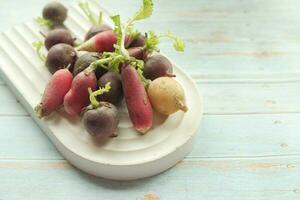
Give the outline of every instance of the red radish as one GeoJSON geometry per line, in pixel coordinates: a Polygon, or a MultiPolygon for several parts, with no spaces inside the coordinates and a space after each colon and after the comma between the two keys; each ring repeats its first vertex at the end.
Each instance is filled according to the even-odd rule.
{"type": "Polygon", "coordinates": [[[40,104],[36,106],[35,111],[39,117],[43,117],[48,115],[59,108],[63,103],[64,97],[71,87],[73,77],[71,72],[67,69],[61,69],[57,71],[56,71],[51,78],[46,87],[40,104]]]}
{"type": "Polygon", "coordinates": [[[153,115],[152,108],[145,89],[143,84],[136,70],[131,66],[129,65],[122,69],[121,76],[122,83],[124,95],[129,115],[135,129],[141,133],[145,133],[152,127],[153,119],[153,115]]]}
{"type": "MultiPolygon", "coordinates": [[[[97,34],[82,44],[78,47],[77,48],[78,51],[98,52],[100,53],[105,52],[112,52],[115,50],[114,46],[117,42],[117,37],[116,32],[115,34],[113,30],[106,30],[108,31],[104,31],[97,34]]],[[[130,37],[126,36],[125,40],[125,44],[129,42],[129,38],[130,37]]]]}
{"type": "Polygon", "coordinates": [[[82,44],[76,49],[79,51],[80,51],[99,52],[101,53],[104,52],[110,52],[114,51],[114,44],[116,44],[117,40],[116,34],[111,30],[106,30],[108,31],[104,31],[97,34],[82,44]]]}
{"type": "Polygon", "coordinates": [[[97,80],[94,72],[87,74],[83,71],[76,75],[72,83],[71,88],[64,98],[64,106],[65,110],[69,115],[73,116],[80,115],[82,108],[83,108],[89,105],[90,101],[89,100],[89,95],[88,88],[92,88],[90,89],[95,90],[97,89],[97,80]]]}

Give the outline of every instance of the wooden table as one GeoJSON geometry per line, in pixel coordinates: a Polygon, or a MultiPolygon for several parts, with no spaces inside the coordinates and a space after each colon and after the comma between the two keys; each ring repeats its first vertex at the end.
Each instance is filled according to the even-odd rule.
{"type": "MultiPolygon", "coordinates": [[[[155,0],[155,14],[146,22],[141,22],[137,26],[145,30],[152,29],[162,32],[170,30],[185,39],[187,46],[185,53],[176,53],[167,41],[161,44],[161,49],[181,66],[194,78],[203,94],[204,100],[204,118],[194,150],[181,162],[171,169],[159,175],[142,180],[127,182],[116,182],[90,176],[75,169],[60,155],[14,97],[2,80],[0,86],[0,200],[23,199],[39,199],[138,200],[187,200],[191,199],[219,200],[296,199],[300,198],[300,51],[300,5],[298,0],[270,0],[266,1],[254,0],[245,1],[235,0],[212,1],[208,0],[155,0]]],[[[17,0],[2,0],[0,4],[0,27],[1,31],[39,15],[42,7],[46,1],[34,0],[21,1],[17,0]]],[[[121,0],[98,0],[107,8],[115,13],[120,13],[125,18],[135,11],[140,1],[121,0]]]]}

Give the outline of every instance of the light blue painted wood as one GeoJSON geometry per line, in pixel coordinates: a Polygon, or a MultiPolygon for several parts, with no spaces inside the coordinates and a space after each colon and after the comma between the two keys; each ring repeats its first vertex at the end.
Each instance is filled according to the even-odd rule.
{"type": "Polygon", "coordinates": [[[208,114],[249,113],[267,113],[290,112],[299,112],[300,106],[300,96],[299,94],[300,90],[300,86],[299,82],[291,83],[253,83],[224,83],[210,83],[205,84],[201,83],[198,84],[203,94],[204,112],[208,114]]]}
{"type": "MultiPolygon", "coordinates": [[[[274,115],[268,114],[262,114],[258,115],[206,115],[203,119],[203,124],[198,133],[196,143],[192,152],[186,157],[195,159],[200,158],[248,158],[285,155],[300,155],[300,147],[299,143],[300,139],[298,128],[300,121],[300,114],[278,114],[274,115]]],[[[3,117],[0,117],[1,136],[0,145],[0,159],[32,159],[37,160],[58,159],[62,159],[47,138],[42,132],[34,123],[30,117],[15,116],[3,117]]]]}
{"type": "MultiPolygon", "coordinates": [[[[186,40],[187,48],[184,54],[175,52],[167,42],[162,42],[161,49],[196,79],[204,96],[205,117],[194,149],[188,158],[172,169],[158,176],[140,181],[124,182],[114,182],[91,177],[69,166],[56,151],[43,134],[26,114],[0,79],[0,199],[41,199],[107,199],[111,200],[128,199],[146,199],[146,194],[154,193],[162,199],[221,199],[252,199],[299,199],[299,141],[299,119],[300,63],[299,59],[300,49],[299,43],[300,28],[294,24],[299,24],[299,1],[295,0],[244,1],[232,0],[217,1],[205,0],[193,1],[169,0],[161,1],[155,0],[156,10],[153,17],[146,22],[138,23],[137,26],[146,30],[150,28],[160,31],[170,30],[186,40]]],[[[51,1],[30,0],[26,1],[0,1],[0,31],[4,30],[40,15],[41,8],[45,3],[51,1]],[[11,10],[18,10],[17,14],[11,10]]],[[[129,0],[101,0],[102,4],[114,13],[120,13],[124,19],[137,8],[140,2],[129,0]]],[[[69,22],[70,27],[80,26],[80,18],[69,22]]],[[[30,35],[24,34],[25,38],[30,42],[30,35]]]]}
{"type": "Polygon", "coordinates": [[[299,131],[300,115],[298,114],[265,114],[255,115],[209,115],[204,117],[202,127],[198,133],[196,144],[193,151],[188,157],[199,158],[218,158],[229,157],[238,159],[242,157],[249,157],[253,158],[258,157],[288,155],[300,155],[299,143],[300,139],[299,131]]]}
{"type": "Polygon", "coordinates": [[[20,116],[0,116],[1,137],[0,144],[0,160],[3,159],[40,159],[44,160],[51,159],[62,159],[61,155],[56,151],[55,147],[51,144],[46,136],[34,122],[30,117],[20,116]]]}
{"type": "Polygon", "coordinates": [[[0,116],[3,115],[28,115],[27,113],[22,106],[16,99],[13,95],[9,90],[6,85],[0,84],[0,116]]]}
{"type": "Polygon", "coordinates": [[[73,169],[72,167],[63,161],[0,161],[1,193],[1,199],[11,199],[20,200],[26,198],[34,200],[47,199],[69,199],[75,200],[79,199],[100,200],[121,200],[146,200],[145,195],[150,193],[155,194],[164,200],[192,200],[205,199],[222,200],[226,199],[235,200],[242,200],[293,199],[298,199],[299,195],[300,173],[300,162],[299,158],[290,157],[288,158],[259,159],[231,160],[224,159],[216,160],[186,160],[161,175],[139,181],[123,182],[119,182],[109,181],[89,176],[73,169]]]}

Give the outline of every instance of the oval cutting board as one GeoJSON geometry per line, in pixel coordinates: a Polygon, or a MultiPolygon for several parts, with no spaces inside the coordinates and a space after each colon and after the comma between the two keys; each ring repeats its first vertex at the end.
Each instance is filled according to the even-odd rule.
{"type": "MultiPolygon", "coordinates": [[[[181,83],[185,90],[187,102],[189,109],[186,113],[180,111],[166,118],[155,113],[154,117],[155,121],[153,128],[145,135],[141,135],[133,129],[129,119],[127,110],[124,104],[119,108],[121,117],[118,129],[118,137],[100,143],[93,140],[84,129],[79,119],[68,119],[61,110],[50,117],[41,120],[37,118],[33,110],[34,106],[39,102],[45,86],[51,75],[38,58],[32,46],[32,42],[43,39],[38,33],[42,28],[37,25],[33,22],[29,22],[16,27],[0,35],[0,64],[3,77],[14,93],[29,113],[50,139],[65,158],[72,164],[78,168],[90,174],[110,179],[119,180],[129,180],[141,178],[157,174],[171,167],[184,158],[185,155],[191,151],[194,139],[201,121],[202,113],[201,100],[199,92],[192,79],[174,64],[174,72],[177,76],[176,79],[181,83]]],[[[69,5],[69,15],[66,24],[76,37],[81,38],[90,26],[76,5],[69,5]]],[[[101,10],[106,14],[106,20],[109,25],[108,12],[92,1],[94,12],[101,10]]]]}

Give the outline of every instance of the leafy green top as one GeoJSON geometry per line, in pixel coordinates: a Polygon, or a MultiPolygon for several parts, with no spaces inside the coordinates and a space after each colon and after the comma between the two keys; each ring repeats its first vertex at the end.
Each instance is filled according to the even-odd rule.
{"type": "MultiPolygon", "coordinates": [[[[134,22],[147,18],[151,16],[153,11],[153,4],[152,0],[143,0],[143,4],[139,10],[129,19],[125,25],[122,25],[120,15],[111,16],[111,19],[115,25],[114,30],[117,36],[117,41],[114,46],[116,51],[112,52],[104,52],[101,59],[92,63],[88,69],[86,69],[87,74],[90,70],[94,70],[98,67],[102,67],[106,69],[114,72],[119,73],[119,66],[123,63],[129,64],[135,67],[142,81],[145,83],[148,81],[143,77],[143,73],[144,62],[129,56],[129,54],[125,46],[125,40],[130,34],[129,38],[138,37],[141,33],[133,29],[134,22]]],[[[184,42],[178,37],[171,33],[160,34],[156,34],[151,31],[146,34],[146,41],[143,50],[148,53],[152,53],[154,51],[159,51],[157,46],[160,42],[160,38],[168,38],[173,40],[173,44],[174,48],[178,51],[183,51],[185,46],[184,42]]]]}
{"type": "Polygon", "coordinates": [[[81,9],[87,17],[92,24],[94,25],[98,25],[102,24],[103,18],[103,13],[101,12],[100,11],[99,16],[97,16],[92,12],[88,3],[89,2],[84,1],[80,1],[82,2],[78,2],[80,3],[78,4],[81,9]]]}
{"type": "Polygon", "coordinates": [[[180,51],[184,51],[185,45],[184,41],[182,39],[175,35],[169,32],[164,34],[159,34],[159,37],[162,38],[168,38],[172,40],[173,40],[173,47],[176,49],[174,50],[180,51]]]}
{"type": "Polygon", "coordinates": [[[153,4],[152,0],[143,0],[143,4],[141,8],[140,8],[138,12],[136,12],[132,18],[128,20],[128,24],[130,25],[134,22],[136,21],[145,19],[151,16],[153,11],[153,4]]]}
{"type": "Polygon", "coordinates": [[[158,47],[156,46],[160,43],[160,39],[163,38],[168,38],[172,40],[173,40],[173,46],[176,51],[184,51],[185,45],[184,41],[182,39],[175,35],[169,32],[167,33],[156,34],[152,31],[149,31],[149,33],[146,33],[146,39],[145,43],[144,50],[148,52],[159,51],[158,47]]]}
{"type": "Polygon", "coordinates": [[[40,60],[44,63],[46,60],[46,56],[41,52],[42,48],[44,45],[45,44],[41,41],[35,41],[37,42],[33,42],[33,44],[32,44],[35,50],[38,55],[40,60]]]}
{"type": "Polygon", "coordinates": [[[105,87],[99,87],[99,89],[93,92],[91,89],[92,88],[88,88],[89,93],[89,97],[91,104],[93,108],[99,108],[97,107],[101,106],[101,102],[99,102],[96,98],[96,97],[105,93],[109,92],[111,88],[110,83],[109,81],[108,83],[106,83],[105,87]]]}
{"type": "Polygon", "coordinates": [[[35,20],[39,25],[49,27],[47,28],[51,29],[55,26],[54,25],[50,20],[45,19],[41,17],[37,17],[35,20]]]}

